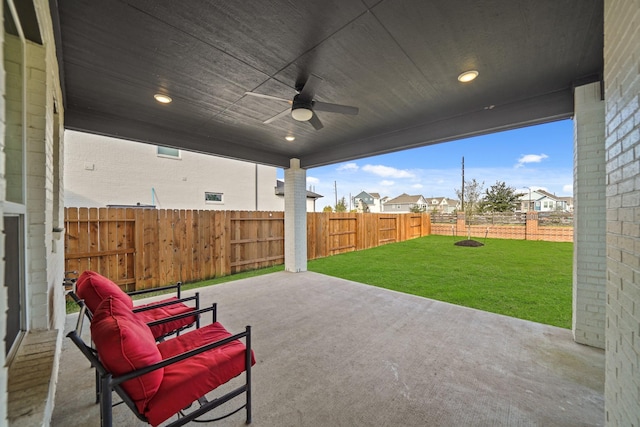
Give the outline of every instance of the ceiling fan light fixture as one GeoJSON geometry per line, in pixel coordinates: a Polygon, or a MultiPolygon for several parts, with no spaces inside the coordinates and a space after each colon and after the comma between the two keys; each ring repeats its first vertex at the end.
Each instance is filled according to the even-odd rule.
{"type": "Polygon", "coordinates": [[[167,104],[172,102],[172,98],[167,95],[159,93],[153,95],[156,101],[160,103],[167,104]]]}
{"type": "Polygon", "coordinates": [[[297,121],[307,121],[311,119],[313,115],[313,111],[311,109],[303,107],[298,107],[300,108],[296,108],[292,109],[291,114],[292,118],[297,121]]]}
{"type": "Polygon", "coordinates": [[[462,73],[457,77],[459,81],[464,83],[469,82],[475,79],[478,75],[478,71],[474,70],[470,70],[462,73]]]}
{"type": "Polygon", "coordinates": [[[295,136],[292,135],[288,135],[284,138],[288,141],[291,142],[295,140],[295,136]]]}

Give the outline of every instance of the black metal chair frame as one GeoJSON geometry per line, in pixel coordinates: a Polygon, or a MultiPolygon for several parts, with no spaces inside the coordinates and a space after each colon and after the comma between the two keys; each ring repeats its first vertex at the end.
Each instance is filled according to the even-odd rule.
{"type": "MultiPolygon", "coordinates": [[[[251,326],[246,326],[245,331],[222,340],[206,344],[189,351],[162,361],[117,377],[113,377],[99,360],[97,350],[86,344],[82,338],[82,327],[87,307],[82,304],[75,330],[70,331],[67,335],[74,343],[97,371],[100,381],[100,388],[109,392],[100,392],[100,411],[101,427],[113,427],[112,407],[125,403],[141,421],[148,422],[145,416],[139,413],[134,402],[122,388],[122,383],[153,371],[185,360],[193,356],[215,348],[223,346],[233,341],[244,338],[245,342],[245,383],[217,398],[209,401],[203,396],[196,401],[202,406],[185,415],[182,411],[177,413],[178,419],[165,427],[177,427],[192,421],[204,414],[220,406],[245,392],[245,404],[221,416],[205,421],[212,422],[226,418],[244,409],[246,410],[246,424],[250,424],[252,420],[251,411],[251,326]],[[123,400],[114,404],[111,397],[114,390],[123,400]]],[[[214,323],[216,319],[217,307],[215,303],[210,307],[198,310],[198,315],[211,311],[214,323]]],[[[193,316],[195,313],[186,313],[181,315],[174,316],[168,320],[164,319],[157,322],[169,321],[181,317],[193,316]]]]}
{"type": "MultiPolygon", "coordinates": [[[[140,307],[134,307],[132,311],[135,313],[187,302],[191,301],[195,301],[194,311],[180,315],[173,316],[146,323],[150,327],[171,321],[190,317],[196,315],[195,327],[200,329],[200,316],[195,314],[200,308],[199,292],[196,292],[194,296],[181,298],[181,291],[182,281],[175,284],[161,287],[128,292],[127,295],[132,296],[175,289],[177,299],[168,301],[161,301],[140,307]]],[[[93,317],[93,313],[86,305],[83,300],[79,298],[74,289],[66,292],[76,303],[87,318],[91,321],[93,317]]],[[[174,335],[178,335],[183,331],[193,326],[195,323],[190,323],[171,331],[163,335],[156,337],[156,341],[160,342],[169,337],[174,335]]],[[[96,369],[95,403],[100,403],[101,385],[98,371],[96,369]]]]}

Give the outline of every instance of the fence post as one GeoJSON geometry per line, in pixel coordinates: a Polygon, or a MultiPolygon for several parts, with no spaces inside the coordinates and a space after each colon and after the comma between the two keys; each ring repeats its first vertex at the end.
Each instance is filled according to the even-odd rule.
{"type": "Polygon", "coordinates": [[[525,240],[538,240],[538,236],[539,232],[538,228],[539,224],[538,217],[538,213],[530,211],[526,213],[525,237],[525,240]]]}
{"type": "Polygon", "coordinates": [[[466,221],[465,212],[461,211],[459,211],[458,213],[457,211],[456,231],[456,235],[457,237],[461,231],[463,236],[465,233],[465,226],[466,221]]]}

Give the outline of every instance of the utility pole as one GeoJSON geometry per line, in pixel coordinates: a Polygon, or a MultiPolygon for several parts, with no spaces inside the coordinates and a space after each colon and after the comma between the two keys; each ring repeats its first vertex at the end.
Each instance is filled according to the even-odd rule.
{"type": "Polygon", "coordinates": [[[464,155],[462,158],[462,181],[461,200],[461,207],[463,212],[465,211],[464,200],[464,190],[465,186],[464,175],[464,155]]]}
{"type": "Polygon", "coordinates": [[[337,181],[334,181],[334,186],[335,202],[335,206],[337,209],[338,203],[337,186],[337,181]]]}

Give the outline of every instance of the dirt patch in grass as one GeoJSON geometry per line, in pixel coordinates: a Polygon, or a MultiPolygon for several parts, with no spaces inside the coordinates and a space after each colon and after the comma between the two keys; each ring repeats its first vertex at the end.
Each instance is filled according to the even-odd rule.
{"type": "Polygon", "coordinates": [[[484,246],[484,244],[475,240],[468,239],[466,240],[459,241],[454,243],[454,245],[458,246],[471,247],[477,247],[484,246]]]}

